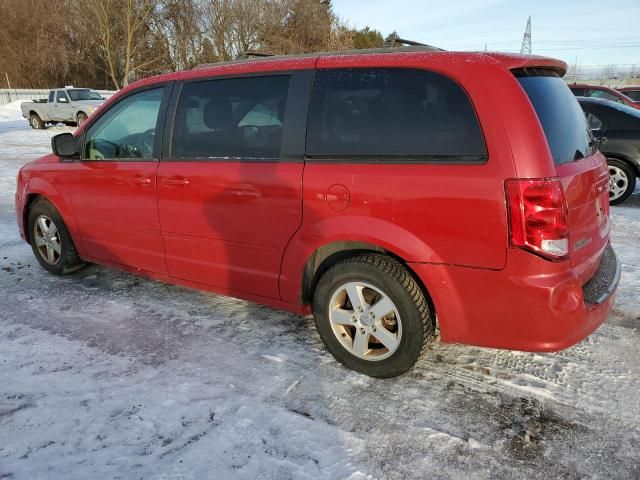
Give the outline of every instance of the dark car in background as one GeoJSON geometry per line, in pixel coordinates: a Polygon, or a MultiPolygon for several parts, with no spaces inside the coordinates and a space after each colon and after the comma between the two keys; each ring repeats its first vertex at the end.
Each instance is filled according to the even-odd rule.
{"type": "Polygon", "coordinates": [[[627,105],[640,110],[640,102],[634,100],[617,90],[607,87],[573,83],[569,85],[569,87],[575,96],[581,97],[600,98],[611,101],[627,105]]]}
{"type": "Polygon", "coordinates": [[[630,87],[625,87],[615,89],[617,90],[634,101],[636,102],[640,102],[640,86],[632,86],[630,87]]]}
{"type": "Polygon", "coordinates": [[[613,205],[621,203],[627,199],[634,191],[636,184],[636,179],[640,174],[640,111],[622,104],[602,99],[577,97],[586,117],[595,138],[601,138],[606,137],[607,141],[600,144],[600,151],[606,156],[610,174],[610,203],[613,205]]]}

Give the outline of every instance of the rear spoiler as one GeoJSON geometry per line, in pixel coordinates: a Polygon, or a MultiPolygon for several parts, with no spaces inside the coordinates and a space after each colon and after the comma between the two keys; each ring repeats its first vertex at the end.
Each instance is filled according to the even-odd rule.
{"type": "Polygon", "coordinates": [[[522,71],[539,69],[540,70],[552,71],[559,76],[563,77],[568,69],[568,65],[564,61],[552,58],[532,55],[513,54],[493,52],[488,52],[485,54],[492,57],[509,70],[516,71],[522,71]]]}

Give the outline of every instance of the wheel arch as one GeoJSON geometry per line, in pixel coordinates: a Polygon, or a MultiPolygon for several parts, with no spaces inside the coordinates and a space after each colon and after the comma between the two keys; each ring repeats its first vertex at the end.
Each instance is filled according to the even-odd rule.
{"type": "Polygon", "coordinates": [[[625,155],[620,154],[616,153],[612,154],[608,153],[604,153],[605,157],[608,159],[617,160],[623,162],[628,165],[635,174],[637,178],[640,178],[640,166],[630,158],[625,155]]]}
{"type": "Polygon", "coordinates": [[[373,243],[362,241],[334,241],[323,245],[313,251],[305,262],[300,294],[300,298],[305,305],[311,305],[315,289],[322,275],[338,262],[350,257],[356,256],[365,253],[376,253],[388,256],[396,260],[404,266],[419,286],[424,295],[430,309],[435,329],[436,319],[436,312],[433,300],[426,286],[420,277],[402,257],[396,253],[373,243]]]}
{"type": "Polygon", "coordinates": [[[33,178],[26,187],[23,195],[22,220],[23,231],[25,235],[25,241],[30,242],[29,234],[28,217],[31,209],[37,200],[44,199],[57,210],[65,224],[77,248],[80,249],[80,245],[77,241],[76,228],[75,220],[70,207],[60,192],[49,183],[40,178],[33,178]]]}

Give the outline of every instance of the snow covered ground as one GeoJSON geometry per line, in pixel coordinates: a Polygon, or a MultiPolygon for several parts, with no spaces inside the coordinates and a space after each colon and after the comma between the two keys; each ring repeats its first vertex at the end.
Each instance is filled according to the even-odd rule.
{"type": "Polygon", "coordinates": [[[640,188],[625,206],[613,208],[613,243],[623,263],[623,275],[614,312],[608,322],[581,344],[558,354],[530,354],[434,343],[425,359],[401,378],[377,381],[343,369],[323,348],[310,320],[233,299],[167,285],[94,265],[62,279],[47,274],[37,265],[29,247],[18,237],[13,210],[16,171],[26,162],[49,151],[49,137],[67,127],[31,131],[16,104],[0,107],[0,479],[135,478],[173,479],[458,478],[516,478],[531,479],[640,478],[640,188]]]}

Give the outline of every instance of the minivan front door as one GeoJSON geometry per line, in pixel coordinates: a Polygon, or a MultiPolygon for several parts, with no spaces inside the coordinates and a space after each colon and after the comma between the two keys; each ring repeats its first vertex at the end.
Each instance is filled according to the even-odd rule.
{"type": "Polygon", "coordinates": [[[302,99],[308,98],[311,72],[300,72],[296,74],[273,74],[265,76],[203,80],[183,84],[176,106],[171,143],[168,147],[167,159],[161,161],[158,173],[158,203],[166,254],[166,265],[171,276],[217,287],[221,290],[246,293],[271,298],[279,298],[278,279],[282,255],[289,240],[302,223],[302,184],[305,118],[307,105],[302,99]]]}
{"type": "Polygon", "coordinates": [[[86,132],[82,160],[65,164],[65,176],[61,179],[70,198],[78,229],[79,240],[88,257],[151,272],[166,273],[157,204],[156,183],[160,145],[161,115],[166,87],[148,89],[129,95],[114,105],[92,124],[86,132]]]}

